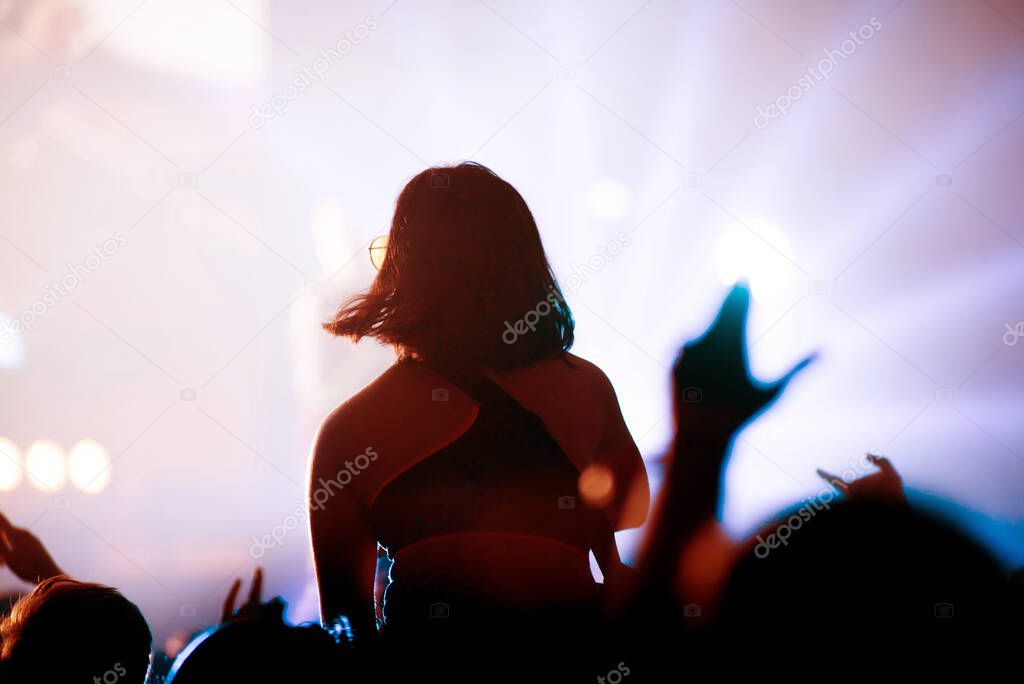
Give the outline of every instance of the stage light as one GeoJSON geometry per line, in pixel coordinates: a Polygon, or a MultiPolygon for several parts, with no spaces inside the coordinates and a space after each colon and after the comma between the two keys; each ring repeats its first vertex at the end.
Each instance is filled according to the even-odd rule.
{"type": "Polygon", "coordinates": [[[0,312],[0,368],[12,369],[21,365],[24,360],[25,351],[22,337],[14,332],[14,324],[12,318],[0,312]]]}
{"type": "Polygon", "coordinates": [[[630,194],[628,190],[622,183],[609,179],[597,182],[592,186],[589,199],[592,212],[600,219],[609,220],[617,220],[623,218],[628,212],[631,202],[630,194]]]}
{"type": "Polygon", "coordinates": [[[22,460],[19,448],[16,444],[5,438],[0,438],[0,491],[11,491],[15,489],[22,479],[22,460]]]}
{"type": "Polygon", "coordinates": [[[52,492],[62,488],[67,478],[67,471],[64,450],[57,444],[49,440],[40,440],[33,443],[26,453],[26,469],[29,475],[29,482],[35,487],[43,491],[52,492]]]}
{"type": "Polygon", "coordinates": [[[796,272],[792,262],[792,249],[784,233],[772,224],[761,221],[746,221],[744,225],[731,225],[716,246],[716,260],[717,270],[723,284],[731,285],[741,280],[746,280],[754,297],[763,300],[771,299],[780,293],[787,284],[794,281],[796,272]]]}
{"type": "Polygon", "coordinates": [[[94,494],[103,491],[109,483],[111,478],[111,459],[109,453],[101,444],[91,439],[85,439],[78,442],[71,450],[68,461],[69,476],[73,485],[83,492],[94,494]]]}
{"type": "MultiPolygon", "coordinates": [[[[205,0],[177,0],[172,11],[159,11],[148,7],[131,14],[131,30],[112,30],[101,42],[102,35],[89,36],[88,43],[102,42],[103,50],[128,61],[149,73],[160,73],[156,70],[238,86],[254,84],[265,72],[268,62],[266,33],[253,27],[265,27],[271,22],[268,1],[243,2],[241,8],[232,3],[210,3],[205,0]],[[195,21],[196,16],[201,16],[203,21],[195,21]]],[[[110,25],[119,20],[116,9],[104,6],[110,3],[95,3],[98,7],[90,7],[89,14],[95,26],[110,25]]]]}
{"type": "Polygon", "coordinates": [[[352,244],[345,214],[340,206],[335,201],[321,200],[313,209],[311,223],[314,251],[324,273],[334,274],[351,260],[358,249],[358,245],[352,244]]]}

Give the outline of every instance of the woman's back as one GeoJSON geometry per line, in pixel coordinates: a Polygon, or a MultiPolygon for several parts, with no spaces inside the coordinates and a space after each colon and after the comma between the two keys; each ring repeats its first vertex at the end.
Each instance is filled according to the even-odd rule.
{"type": "Polygon", "coordinates": [[[647,510],[647,481],[638,453],[624,425],[610,384],[597,367],[569,354],[491,376],[443,370],[444,375],[417,362],[398,363],[327,417],[314,454],[311,492],[314,545],[321,584],[349,581],[348,572],[335,579],[324,574],[332,555],[349,552],[352,538],[387,545],[395,563],[387,602],[389,619],[400,610],[407,624],[417,617],[438,618],[450,615],[459,599],[501,613],[516,607],[592,602],[597,592],[589,571],[588,551],[593,539],[611,530],[640,525],[647,510]],[[596,467],[602,472],[602,490],[591,508],[577,490],[580,473],[596,467]],[[374,454],[354,461],[353,455],[374,454]]]}

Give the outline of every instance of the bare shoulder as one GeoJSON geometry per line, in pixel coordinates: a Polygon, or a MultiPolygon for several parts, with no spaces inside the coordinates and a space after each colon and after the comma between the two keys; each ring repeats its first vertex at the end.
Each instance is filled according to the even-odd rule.
{"type": "Polygon", "coordinates": [[[363,388],[341,403],[324,418],[314,440],[311,469],[314,479],[325,473],[333,472],[348,460],[369,448],[381,456],[372,472],[360,477],[357,491],[371,497],[377,486],[395,471],[403,468],[407,460],[418,455],[457,432],[473,411],[473,404],[466,396],[455,391],[433,372],[417,364],[398,362],[363,388]]]}
{"type": "Polygon", "coordinates": [[[582,377],[584,382],[588,383],[593,389],[598,390],[604,395],[609,395],[614,398],[614,389],[611,382],[601,368],[595,364],[587,360],[573,354],[566,353],[566,359],[571,368],[582,377]]]}
{"type": "Polygon", "coordinates": [[[596,399],[602,403],[608,400],[614,400],[614,392],[611,383],[603,371],[595,364],[579,356],[567,352],[557,357],[540,361],[525,368],[499,374],[503,382],[507,381],[512,387],[522,387],[531,386],[536,389],[544,390],[545,394],[557,396],[569,393],[592,401],[596,399]]]}
{"type": "Polygon", "coordinates": [[[561,359],[552,359],[551,362],[557,362],[563,368],[568,369],[567,372],[574,373],[590,379],[604,379],[605,376],[602,370],[595,364],[575,354],[565,352],[561,359]]]}
{"type": "Polygon", "coordinates": [[[324,420],[320,431],[328,435],[349,433],[367,428],[365,421],[368,417],[373,418],[375,423],[379,423],[381,418],[390,415],[402,415],[424,400],[430,400],[429,372],[415,364],[399,362],[393,365],[367,385],[333,409],[324,420]]]}

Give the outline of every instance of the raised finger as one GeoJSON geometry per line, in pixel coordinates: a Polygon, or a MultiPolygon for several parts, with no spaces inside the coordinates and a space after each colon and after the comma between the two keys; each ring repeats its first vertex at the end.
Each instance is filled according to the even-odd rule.
{"type": "Polygon", "coordinates": [[[819,468],[815,471],[821,478],[841,491],[846,491],[849,486],[847,483],[838,476],[819,468]]]}
{"type": "Polygon", "coordinates": [[[897,475],[896,471],[890,460],[886,457],[868,453],[866,457],[882,471],[889,475],[897,475]]]}
{"type": "Polygon", "coordinates": [[[248,603],[255,605],[260,603],[262,591],[263,577],[262,568],[258,565],[254,571],[251,585],[248,597],[248,603]]]}
{"type": "Polygon", "coordinates": [[[234,607],[237,596],[241,586],[241,579],[236,579],[232,584],[225,599],[222,610],[222,622],[226,622],[231,619],[234,612],[234,607]]]}

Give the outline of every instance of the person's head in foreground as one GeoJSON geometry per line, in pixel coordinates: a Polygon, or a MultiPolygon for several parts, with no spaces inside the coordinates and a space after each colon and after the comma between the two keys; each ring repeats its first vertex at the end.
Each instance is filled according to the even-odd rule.
{"type": "Polygon", "coordinates": [[[357,340],[370,336],[398,348],[403,356],[439,363],[450,361],[467,362],[495,369],[516,367],[559,355],[573,345],[573,318],[550,268],[534,218],[521,195],[511,185],[480,164],[468,163],[427,169],[410,180],[398,198],[386,246],[376,247],[385,253],[374,257],[381,270],[368,291],[344,305],[325,327],[331,333],[357,340]]]}
{"type": "Polygon", "coordinates": [[[810,503],[761,530],[733,572],[722,603],[718,624],[727,631],[756,634],[766,639],[786,639],[798,634],[823,636],[814,626],[828,622],[827,634],[848,633],[871,634],[941,629],[974,630],[997,627],[1007,615],[1007,586],[1004,573],[985,549],[958,530],[926,513],[897,502],[871,501],[844,501],[823,510],[812,509],[810,503]]]}
{"type": "Polygon", "coordinates": [[[142,684],[148,671],[152,639],[149,628],[138,607],[113,588],[93,583],[82,582],[60,575],[43,581],[29,594],[20,599],[0,624],[0,678],[5,682],[118,682],[122,684],[142,684]]]}
{"type": "Polygon", "coordinates": [[[351,661],[342,660],[342,652],[329,633],[317,626],[292,627],[279,620],[260,619],[230,622],[206,631],[195,638],[177,657],[171,669],[167,684],[219,684],[223,682],[300,682],[329,681],[332,676],[351,676],[351,661]]]}

